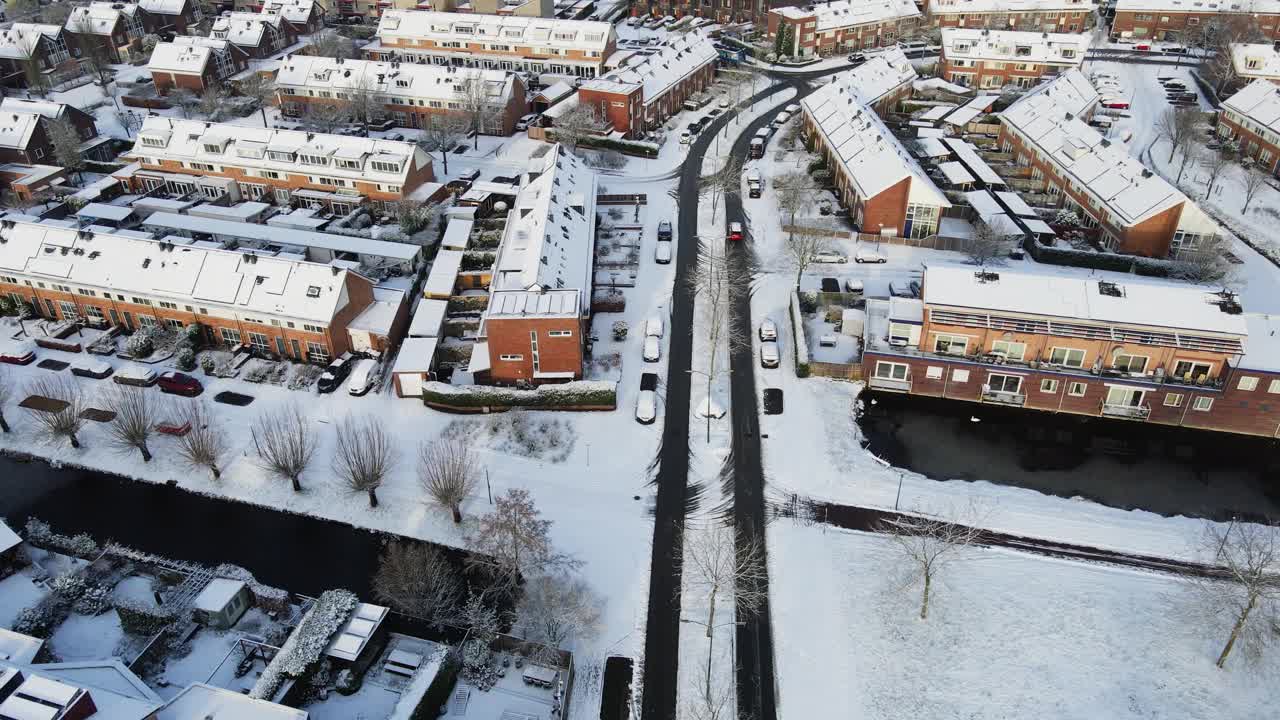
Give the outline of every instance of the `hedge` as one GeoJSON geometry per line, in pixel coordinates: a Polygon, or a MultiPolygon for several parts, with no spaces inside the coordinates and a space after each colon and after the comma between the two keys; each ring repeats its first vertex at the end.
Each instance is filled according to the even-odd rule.
{"type": "Polygon", "coordinates": [[[1025,244],[1032,257],[1039,262],[1066,266],[1123,272],[1131,272],[1141,276],[1168,277],[1176,267],[1176,263],[1170,261],[1144,257],[1085,251],[1049,246],[1036,241],[1031,241],[1025,244]]]}
{"type": "Polygon", "coordinates": [[[157,607],[129,598],[121,598],[113,601],[116,612],[120,619],[122,628],[127,632],[148,637],[154,635],[174,623],[176,618],[172,610],[167,607],[157,607]]]}
{"type": "MultiPolygon", "coordinates": [[[[577,145],[580,147],[598,149],[614,149],[628,155],[650,158],[656,158],[659,153],[659,147],[651,143],[621,140],[606,137],[594,136],[588,136],[578,140],[577,145]]],[[[555,128],[549,128],[547,132],[548,138],[554,140],[555,128]]]]}
{"type": "Polygon", "coordinates": [[[287,591],[258,582],[251,572],[239,566],[231,564],[223,564],[214,569],[215,577],[241,581],[245,583],[253,596],[255,605],[263,610],[284,613],[288,611],[290,603],[290,595],[287,591]]]}
{"type": "Polygon", "coordinates": [[[488,307],[489,295],[474,295],[472,296],[452,296],[447,302],[447,311],[455,313],[459,312],[476,311],[483,311],[488,307]]]}
{"type": "Polygon", "coordinates": [[[560,384],[543,385],[531,390],[479,385],[455,386],[438,382],[428,382],[423,387],[424,404],[448,407],[476,409],[489,407],[498,408],[518,407],[550,409],[584,407],[616,407],[617,383],[606,381],[577,381],[560,384]]]}
{"type": "Polygon", "coordinates": [[[299,679],[309,672],[318,664],[333,635],[347,620],[358,604],[358,598],[348,590],[329,590],[322,594],[261,675],[249,695],[256,699],[271,699],[285,679],[299,679]]]}
{"type": "Polygon", "coordinates": [[[42,521],[34,517],[28,519],[25,528],[25,538],[28,543],[38,547],[90,560],[95,559],[99,553],[99,547],[95,540],[88,534],[80,534],[73,537],[53,532],[50,526],[42,521]]]}
{"type": "Polygon", "coordinates": [[[799,297],[794,290],[791,295],[789,306],[791,324],[793,331],[793,341],[795,370],[797,377],[802,378],[808,377],[810,373],[809,356],[799,297]]]}
{"type": "Polygon", "coordinates": [[[461,668],[461,663],[457,653],[449,649],[429,687],[412,714],[412,720],[434,720],[440,715],[439,710],[447,705],[448,699],[453,688],[461,668]]]}

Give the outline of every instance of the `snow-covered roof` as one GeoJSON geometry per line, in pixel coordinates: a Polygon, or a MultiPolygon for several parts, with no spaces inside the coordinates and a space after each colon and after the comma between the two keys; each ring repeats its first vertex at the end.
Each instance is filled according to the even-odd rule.
{"type": "Polygon", "coordinates": [[[346,271],[328,265],[252,255],[235,251],[166,245],[111,233],[91,233],[69,228],[15,221],[11,227],[0,229],[0,268],[15,274],[122,294],[132,292],[153,297],[171,297],[180,302],[219,306],[241,313],[256,313],[328,323],[339,310],[347,306],[346,271]]]}
{"type": "Polygon", "coordinates": [[[577,317],[580,313],[581,293],[573,290],[549,290],[545,291],[533,290],[509,290],[491,293],[488,309],[485,314],[486,319],[498,318],[549,317],[577,317]]]}
{"type": "MultiPolygon", "coordinates": [[[[440,338],[436,337],[408,337],[401,342],[395,363],[392,368],[392,374],[407,373],[424,373],[430,371],[432,363],[440,338]]],[[[473,355],[479,350],[473,350],[473,355]]]]}
{"type": "Polygon", "coordinates": [[[958,138],[945,138],[941,141],[954,152],[959,161],[961,161],[976,178],[989,185],[996,186],[1003,186],[1007,183],[982,159],[973,145],[966,141],[958,138]]]}
{"type": "Polygon", "coordinates": [[[1050,33],[1023,31],[991,30],[976,28],[949,28],[942,28],[942,44],[944,56],[948,58],[969,58],[992,61],[1027,62],[1053,65],[1078,67],[1082,62],[1090,44],[1091,36],[1084,34],[1050,33]]]}
{"type": "Polygon", "coordinates": [[[942,171],[948,182],[955,184],[961,184],[972,183],[975,179],[964,167],[960,162],[951,161],[939,164],[938,168],[942,171]]]}
{"type": "Polygon", "coordinates": [[[718,51],[709,37],[697,31],[679,36],[663,45],[653,55],[638,55],[630,58],[628,63],[610,71],[598,79],[588,80],[581,85],[580,89],[594,89],[609,92],[629,92],[631,88],[638,84],[643,86],[643,101],[650,104],[660,98],[672,88],[698,70],[717,61],[718,51]]]}
{"type": "Polygon", "coordinates": [[[41,119],[40,115],[34,113],[20,112],[2,112],[0,116],[0,148],[25,149],[31,141],[31,137],[41,119]]]}
{"type": "Polygon", "coordinates": [[[215,578],[199,593],[193,602],[194,609],[210,613],[221,613],[226,607],[245,586],[243,581],[224,578],[215,578]]]}
{"type": "Polygon", "coordinates": [[[211,123],[152,115],[145,119],[132,152],[150,158],[246,167],[304,174],[322,169],[325,176],[365,182],[385,182],[402,184],[407,180],[411,167],[426,168],[430,161],[425,152],[411,143],[319,133],[211,123]],[[322,165],[303,165],[299,155],[323,159],[322,165]],[[355,163],[360,167],[345,167],[330,159],[339,157],[344,164],[355,163]],[[385,169],[394,166],[399,170],[385,169]]]}
{"type": "Polygon", "coordinates": [[[283,19],[278,15],[243,12],[234,12],[229,15],[216,18],[211,29],[211,35],[216,38],[225,39],[237,45],[245,47],[260,47],[266,36],[268,27],[274,28],[277,32],[281,31],[283,19]]]}
{"type": "Polygon", "coordinates": [[[164,15],[181,15],[184,11],[187,5],[187,0],[138,0],[137,6],[149,13],[164,15]]]}
{"type": "Polygon", "coordinates": [[[45,24],[21,23],[15,23],[7,29],[0,30],[0,57],[15,59],[25,59],[31,56],[38,44],[41,36],[45,36],[56,39],[62,31],[61,26],[45,24]]]}
{"type": "Polygon", "coordinates": [[[179,692],[156,714],[156,720],[307,720],[309,714],[305,711],[249,697],[241,693],[201,683],[194,683],[179,692]]]}
{"type": "Polygon", "coordinates": [[[531,47],[546,47],[577,51],[595,51],[603,54],[611,42],[614,30],[611,24],[604,22],[528,17],[389,9],[384,11],[379,22],[377,35],[380,40],[407,38],[434,40],[438,42],[464,42],[508,44],[531,47]]]}
{"type": "Polygon", "coordinates": [[[944,15],[962,13],[966,14],[975,13],[1037,13],[1049,11],[1071,11],[1088,13],[1097,7],[1095,3],[1084,0],[932,0],[929,5],[930,15],[944,15]]]}
{"type": "Polygon", "coordinates": [[[3,519],[0,519],[0,553],[7,551],[20,544],[22,541],[19,535],[8,526],[3,519]]]}
{"type": "Polygon", "coordinates": [[[983,113],[988,112],[999,96],[993,95],[979,95],[970,100],[964,105],[947,114],[943,120],[946,124],[958,127],[963,127],[983,113]]]}
{"type": "Polygon", "coordinates": [[[1119,297],[1100,291],[1099,278],[1074,275],[1057,275],[1002,269],[981,273],[972,265],[926,264],[923,277],[923,301],[933,312],[940,306],[1008,312],[1052,318],[1082,320],[1130,326],[1144,326],[1164,330],[1187,330],[1242,339],[1249,332],[1243,315],[1225,313],[1218,303],[1223,300],[1214,289],[1174,282],[1150,280],[1116,281],[1119,297]]]}
{"type": "Polygon", "coordinates": [[[914,150],[916,156],[933,158],[950,156],[953,153],[944,145],[941,139],[935,138],[923,138],[914,142],[914,150]]]}
{"type": "Polygon", "coordinates": [[[118,22],[122,22],[122,16],[135,16],[139,5],[131,3],[93,2],[86,6],[75,7],[67,17],[65,28],[74,33],[100,35],[110,35],[114,32],[118,22]]]}
{"type": "Polygon", "coordinates": [[[1255,80],[1222,102],[1223,108],[1242,116],[1272,133],[1280,133],[1280,86],[1265,80],[1255,80]]]}
{"type": "Polygon", "coordinates": [[[32,113],[48,119],[55,120],[60,119],[68,114],[69,107],[67,104],[44,100],[37,100],[9,97],[5,97],[0,102],[0,113],[32,113]]]}
{"type": "Polygon", "coordinates": [[[1181,12],[1201,14],[1219,13],[1280,14],[1280,0],[1116,0],[1115,7],[1117,12],[1151,11],[1181,12]]]}
{"type": "Polygon", "coordinates": [[[395,320],[405,300],[405,295],[403,291],[390,288],[374,287],[373,292],[373,300],[368,307],[349,323],[348,328],[352,330],[362,331],[383,337],[389,337],[395,320]]]}
{"type": "Polygon", "coordinates": [[[442,248],[454,250],[466,250],[469,243],[469,238],[474,224],[473,220],[462,218],[453,218],[448,223],[440,244],[442,248]]]}
{"type": "Polygon", "coordinates": [[[917,77],[916,72],[900,47],[893,46],[886,49],[860,66],[835,76],[829,85],[839,85],[859,104],[872,105],[911,82],[917,77]]]}
{"type": "Polygon", "coordinates": [[[439,295],[451,295],[454,287],[457,282],[457,277],[460,270],[463,255],[462,251],[448,250],[440,250],[433,261],[430,271],[423,287],[424,294],[432,296],[439,295]]]}
{"type": "Polygon", "coordinates": [[[370,641],[389,612],[387,607],[364,603],[360,603],[343,626],[334,635],[326,652],[329,656],[352,661],[356,660],[365,647],[370,641]]]}
{"type": "Polygon", "coordinates": [[[838,79],[801,100],[801,106],[836,153],[845,170],[844,174],[856,187],[861,198],[872,198],[910,177],[912,201],[946,208],[951,204],[906,149],[858,94],[858,85],[838,79]]]}
{"type": "MultiPolygon", "coordinates": [[[[580,159],[559,145],[553,145],[541,157],[530,160],[530,172],[521,177],[523,182],[513,204],[499,249],[491,286],[491,291],[518,291],[571,290],[583,296],[576,310],[583,308],[590,297],[595,234],[597,182],[595,173],[580,159]]],[[[496,308],[491,299],[490,312],[496,308]]]]}
{"type": "Polygon", "coordinates": [[[792,6],[773,8],[769,12],[794,20],[815,19],[817,32],[822,32],[919,16],[920,12],[914,0],[835,0],[827,3],[818,3],[802,7],[792,6]]]}
{"type": "Polygon", "coordinates": [[[0,716],[23,719],[36,718],[43,720],[61,716],[59,712],[84,692],[88,692],[96,709],[92,720],[150,720],[163,701],[120,662],[115,659],[83,662],[47,663],[34,665],[0,660],[0,669],[20,672],[24,679],[0,705],[0,716]],[[48,714],[51,708],[55,709],[53,715],[48,714]]]}
{"type": "Polygon", "coordinates": [[[262,5],[261,13],[279,15],[288,22],[299,24],[307,23],[311,18],[316,6],[314,0],[269,0],[262,5]]]}
{"type": "Polygon", "coordinates": [[[1149,170],[1121,144],[1114,144],[1087,123],[1081,108],[1091,109],[1098,95],[1084,90],[1087,82],[1078,70],[1069,70],[1057,79],[1028,93],[1001,114],[1001,120],[1037,148],[1039,157],[1053,163],[1079,187],[1100,201],[1111,218],[1112,224],[1122,227],[1132,226],[1182,204],[1192,205],[1182,193],[1157,174],[1149,170]]]}
{"type": "Polygon", "coordinates": [[[472,82],[482,82],[488,101],[496,105],[506,105],[509,101],[516,81],[513,73],[501,70],[463,69],[432,64],[400,63],[360,60],[349,60],[307,55],[293,55],[282,63],[276,78],[276,87],[303,90],[366,90],[384,96],[421,100],[456,101],[472,82]]]}
{"type": "Polygon", "coordinates": [[[44,644],[43,640],[6,629],[0,628],[0,660],[4,660],[19,663],[25,663],[32,662],[39,653],[44,644]]]}
{"type": "Polygon", "coordinates": [[[1249,334],[1244,343],[1244,354],[1239,363],[1240,369],[1280,373],[1280,331],[1280,316],[1252,313],[1245,313],[1244,317],[1249,334]]]}
{"type": "Polygon", "coordinates": [[[290,245],[322,249],[337,252],[346,252],[392,259],[402,262],[413,261],[422,249],[417,245],[311,231],[175,213],[157,212],[147,217],[143,224],[147,227],[212,235],[224,238],[236,238],[254,240],[275,244],[290,245]]]}
{"type": "Polygon", "coordinates": [[[1230,46],[1234,71],[1238,77],[1246,79],[1275,79],[1280,80],[1280,53],[1272,43],[1232,43],[1230,46]]]}
{"type": "Polygon", "coordinates": [[[225,219],[240,222],[250,222],[252,218],[260,216],[272,206],[265,203],[254,201],[246,201],[230,206],[224,206],[207,203],[200,204],[187,210],[187,214],[196,217],[204,217],[212,219],[225,219]]]}
{"type": "Polygon", "coordinates": [[[559,81],[538,91],[534,97],[539,98],[551,105],[553,105],[574,92],[575,90],[574,86],[564,81],[559,81]]]}
{"type": "Polygon", "coordinates": [[[442,300],[422,299],[418,304],[417,308],[412,317],[408,331],[408,336],[425,338],[438,337],[441,331],[447,312],[448,301],[442,300]]]}
{"type": "Polygon", "coordinates": [[[197,36],[177,36],[170,42],[157,43],[150,57],[148,68],[154,70],[192,74],[202,74],[211,56],[217,53],[227,52],[231,43],[225,39],[197,36]]]}

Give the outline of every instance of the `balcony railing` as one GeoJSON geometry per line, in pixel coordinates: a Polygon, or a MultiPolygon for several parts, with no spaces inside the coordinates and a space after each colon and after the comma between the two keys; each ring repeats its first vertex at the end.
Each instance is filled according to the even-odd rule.
{"type": "Polygon", "coordinates": [[[1024,404],[1026,400],[1026,395],[1018,392],[993,390],[984,386],[982,394],[983,401],[988,402],[1020,406],[1024,404]]]}
{"type": "Polygon", "coordinates": [[[897,392],[910,392],[912,386],[912,382],[910,378],[904,380],[871,376],[868,381],[870,387],[874,389],[885,390],[897,392]]]}
{"type": "Polygon", "coordinates": [[[1148,405],[1136,405],[1113,404],[1104,402],[1101,411],[1104,416],[1131,419],[1145,420],[1150,416],[1151,409],[1148,405]]]}

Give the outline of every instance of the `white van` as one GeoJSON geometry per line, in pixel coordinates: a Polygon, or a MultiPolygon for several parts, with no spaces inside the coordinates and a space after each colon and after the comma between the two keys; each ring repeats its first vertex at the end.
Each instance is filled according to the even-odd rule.
{"type": "Polygon", "coordinates": [[[666,241],[657,241],[655,251],[655,262],[662,264],[667,264],[671,262],[672,254],[672,242],[668,240],[666,241]]]}
{"type": "Polygon", "coordinates": [[[378,363],[371,359],[361,359],[356,362],[350,373],[348,384],[349,394],[353,396],[363,396],[376,386],[378,380],[377,375],[378,363]]]}

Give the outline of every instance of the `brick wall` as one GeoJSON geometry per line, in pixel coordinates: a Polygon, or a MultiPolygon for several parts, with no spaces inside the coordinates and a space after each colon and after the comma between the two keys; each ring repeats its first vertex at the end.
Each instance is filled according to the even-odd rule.
{"type": "Polygon", "coordinates": [[[1203,35],[1206,26],[1239,20],[1250,23],[1268,40],[1280,40],[1280,15],[1253,13],[1236,15],[1225,13],[1206,12],[1202,13],[1152,10],[1148,11],[1125,10],[1116,12],[1112,25],[1112,36],[1139,39],[1166,40],[1186,42],[1203,35]]]}
{"type": "Polygon", "coordinates": [[[1280,147],[1265,140],[1260,136],[1228,118],[1225,112],[1220,111],[1218,116],[1219,120],[1219,132],[1221,133],[1224,128],[1230,132],[1230,136],[1240,139],[1241,153],[1257,160],[1263,153],[1270,153],[1269,159],[1262,163],[1268,172],[1276,173],[1280,162],[1280,147]]]}
{"type": "Polygon", "coordinates": [[[977,13],[970,11],[950,11],[946,8],[934,8],[929,11],[929,18],[933,25],[939,27],[954,27],[983,28],[1047,32],[1072,33],[1085,31],[1089,24],[1089,11],[1058,11],[1052,16],[1047,12],[1037,10],[1028,12],[1006,11],[987,13],[977,13]]]}
{"type": "Polygon", "coordinates": [[[578,318],[491,318],[485,321],[491,362],[490,381],[497,384],[506,384],[524,381],[534,382],[532,360],[531,333],[537,333],[540,370],[544,372],[573,372],[573,379],[580,379],[582,374],[583,340],[583,322],[578,318]],[[549,331],[568,331],[572,333],[569,337],[549,337],[549,331]],[[502,360],[502,355],[516,356],[520,359],[502,360]]]}
{"type": "Polygon", "coordinates": [[[588,88],[579,89],[579,103],[592,107],[601,108],[605,118],[612,126],[615,131],[623,133],[628,137],[643,129],[643,104],[642,100],[643,90],[642,86],[636,86],[630,93],[614,92],[588,88]]]}

